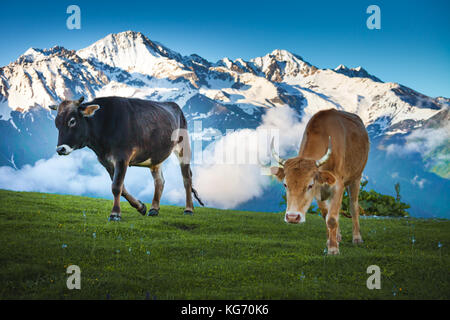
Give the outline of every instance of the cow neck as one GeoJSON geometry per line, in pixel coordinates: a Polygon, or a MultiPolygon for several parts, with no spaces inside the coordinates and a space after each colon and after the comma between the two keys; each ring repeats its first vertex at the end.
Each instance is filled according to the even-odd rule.
{"type": "Polygon", "coordinates": [[[87,137],[85,143],[86,146],[92,150],[93,150],[97,157],[100,157],[100,155],[105,154],[101,143],[97,137],[98,136],[95,131],[93,125],[93,119],[89,118],[87,118],[87,137]]]}

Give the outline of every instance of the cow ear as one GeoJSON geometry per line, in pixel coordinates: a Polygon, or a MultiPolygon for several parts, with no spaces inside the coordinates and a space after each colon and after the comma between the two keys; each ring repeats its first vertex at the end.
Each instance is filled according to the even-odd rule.
{"type": "Polygon", "coordinates": [[[282,181],[283,180],[285,176],[284,169],[280,167],[271,167],[270,170],[271,174],[275,176],[278,180],[282,181]]]}
{"type": "Polygon", "coordinates": [[[315,180],[321,184],[325,184],[332,185],[336,182],[336,177],[329,171],[318,171],[315,178],[317,179],[315,180]]]}
{"type": "Polygon", "coordinates": [[[92,117],[95,113],[100,107],[99,105],[95,104],[91,105],[89,105],[80,107],[80,111],[83,116],[86,117],[92,117]]]}

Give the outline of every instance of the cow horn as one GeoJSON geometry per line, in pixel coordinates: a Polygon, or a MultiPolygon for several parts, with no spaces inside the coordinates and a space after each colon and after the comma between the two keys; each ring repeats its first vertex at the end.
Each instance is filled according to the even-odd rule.
{"type": "Polygon", "coordinates": [[[321,159],[317,160],[316,161],[316,166],[319,167],[326,163],[329,159],[331,155],[332,151],[331,136],[329,136],[329,140],[327,152],[326,153],[321,159]]]}
{"type": "Polygon", "coordinates": [[[272,154],[275,159],[279,164],[279,165],[284,166],[284,165],[286,161],[286,160],[280,157],[276,152],[274,148],[274,136],[271,141],[271,148],[272,154]]]}
{"type": "Polygon", "coordinates": [[[47,107],[52,110],[57,110],[58,106],[59,105],[51,105],[47,107]]]}

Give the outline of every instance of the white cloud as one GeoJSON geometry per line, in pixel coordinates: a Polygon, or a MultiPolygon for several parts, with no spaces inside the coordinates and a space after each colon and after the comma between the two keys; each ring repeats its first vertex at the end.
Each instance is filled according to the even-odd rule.
{"type": "MultiPolygon", "coordinates": [[[[111,198],[111,181],[107,172],[99,163],[95,155],[90,149],[76,150],[71,155],[63,157],[56,155],[49,159],[38,160],[34,165],[25,165],[19,170],[5,166],[0,168],[0,188],[19,191],[32,191],[80,195],[93,195],[111,198]]],[[[177,158],[171,156],[163,167],[164,174],[166,181],[162,201],[175,204],[184,204],[184,188],[177,158]]],[[[151,202],[154,188],[153,180],[149,169],[143,168],[129,167],[125,180],[125,185],[130,193],[145,202],[151,202]]]]}
{"type": "Polygon", "coordinates": [[[207,205],[223,208],[233,208],[242,203],[262,195],[264,190],[270,183],[270,178],[262,174],[258,161],[258,155],[262,163],[268,163],[270,154],[269,143],[271,134],[278,133],[279,150],[282,157],[288,151],[293,149],[296,155],[307,122],[310,118],[306,115],[300,123],[297,113],[291,108],[285,106],[269,109],[262,119],[262,124],[254,130],[245,129],[230,133],[208,146],[203,155],[203,164],[196,167],[194,178],[194,185],[207,205]]]}
{"type": "Polygon", "coordinates": [[[74,152],[71,156],[65,157],[61,157],[55,156],[49,159],[37,161],[34,165],[25,165],[20,170],[16,170],[10,167],[0,167],[0,187],[13,190],[28,191],[36,191],[54,193],[82,194],[93,193],[104,196],[110,188],[110,183],[108,186],[109,177],[105,170],[101,171],[99,164],[94,164],[93,158],[96,162],[95,154],[84,151],[74,152]],[[84,169],[89,168],[89,173],[84,169]]]}
{"type": "Polygon", "coordinates": [[[423,189],[424,185],[427,181],[426,179],[420,179],[418,175],[416,175],[411,181],[411,182],[413,185],[417,185],[420,189],[423,189]]]}
{"type": "Polygon", "coordinates": [[[448,124],[440,128],[430,128],[418,129],[414,131],[406,137],[406,141],[404,145],[395,144],[391,144],[386,147],[387,154],[393,154],[404,155],[416,152],[425,155],[432,151],[437,147],[445,143],[450,143],[450,122],[448,124]]]}
{"type": "Polygon", "coordinates": [[[0,100],[0,119],[6,121],[8,121],[11,117],[11,113],[12,109],[8,106],[8,104],[6,100],[2,102],[0,100]]]}

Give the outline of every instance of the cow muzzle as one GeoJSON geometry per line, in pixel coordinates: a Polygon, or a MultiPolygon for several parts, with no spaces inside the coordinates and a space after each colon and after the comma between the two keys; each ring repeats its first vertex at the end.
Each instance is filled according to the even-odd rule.
{"type": "Polygon", "coordinates": [[[69,155],[73,150],[74,149],[65,144],[64,144],[62,145],[61,145],[56,148],[56,152],[60,155],[69,155]]]}
{"type": "Polygon", "coordinates": [[[286,223],[296,224],[303,223],[304,223],[306,219],[305,218],[301,213],[295,213],[297,212],[291,213],[293,212],[287,212],[284,219],[286,223]]]}

